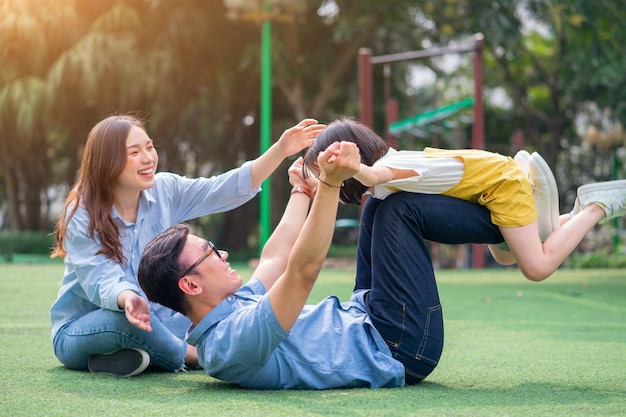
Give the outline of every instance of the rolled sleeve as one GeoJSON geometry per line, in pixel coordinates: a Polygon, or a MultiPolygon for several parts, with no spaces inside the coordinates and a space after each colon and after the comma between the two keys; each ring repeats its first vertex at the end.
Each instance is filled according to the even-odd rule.
{"type": "Polygon", "coordinates": [[[228,211],[238,207],[252,199],[261,189],[260,187],[252,188],[251,172],[252,162],[248,160],[240,167],[216,176],[196,178],[192,179],[172,173],[159,173],[157,177],[157,185],[151,192],[157,202],[168,201],[167,207],[169,207],[172,224],[200,217],[209,214],[228,211]]]}
{"type": "Polygon", "coordinates": [[[85,230],[78,232],[74,228],[74,232],[68,234],[66,245],[68,255],[65,257],[66,269],[73,271],[69,278],[75,277],[82,290],[83,296],[96,306],[110,310],[119,311],[117,299],[119,294],[123,291],[128,290],[141,294],[137,285],[124,279],[126,274],[119,265],[113,262],[104,255],[95,253],[102,247],[99,242],[88,237],[85,230]]]}

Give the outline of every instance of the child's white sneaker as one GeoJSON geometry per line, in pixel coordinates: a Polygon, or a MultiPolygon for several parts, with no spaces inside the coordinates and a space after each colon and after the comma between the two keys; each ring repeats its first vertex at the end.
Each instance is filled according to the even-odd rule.
{"type": "Polygon", "coordinates": [[[546,240],[554,230],[560,227],[559,215],[560,217],[558,189],[555,178],[549,166],[543,158],[537,152],[533,152],[528,161],[528,177],[532,187],[537,214],[537,220],[540,237],[542,242],[546,240]]]}
{"type": "Polygon", "coordinates": [[[529,160],[531,156],[530,153],[524,150],[519,150],[516,154],[513,159],[526,175],[528,175],[529,169],[529,160]]]}
{"type": "Polygon", "coordinates": [[[604,223],[610,219],[626,215],[626,180],[616,180],[587,184],[579,187],[577,191],[578,196],[574,208],[569,216],[573,216],[586,207],[591,204],[597,204],[605,211],[606,217],[599,223],[604,223]]]}
{"type": "MultiPolygon", "coordinates": [[[[520,150],[516,154],[513,159],[526,175],[531,185],[536,208],[538,228],[541,241],[545,241],[552,232],[560,226],[559,217],[559,213],[558,190],[556,182],[551,170],[543,158],[536,151],[531,154],[524,150],[520,150]]],[[[511,251],[507,243],[503,242],[494,246],[504,251],[511,251]]]]}

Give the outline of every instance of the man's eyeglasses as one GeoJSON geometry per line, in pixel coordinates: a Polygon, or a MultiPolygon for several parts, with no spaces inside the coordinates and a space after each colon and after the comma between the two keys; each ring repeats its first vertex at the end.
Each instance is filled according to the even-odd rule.
{"type": "Polygon", "coordinates": [[[208,241],[208,249],[206,253],[206,254],[201,257],[184,272],[180,277],[181,278],[185,277],[187,275],[191,272],[202,262],[214,252],[218,257],[221,261],[223,259],[219,251],[212,242],[208,241]]]}

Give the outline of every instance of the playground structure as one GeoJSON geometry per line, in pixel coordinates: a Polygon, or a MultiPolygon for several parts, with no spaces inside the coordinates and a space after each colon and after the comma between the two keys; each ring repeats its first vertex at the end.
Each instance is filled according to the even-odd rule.
{"type": "MultiPolygon", "coordinates": [[[[385,78],[384,98],[386,121],[385,119],[386,132],[389,132],[390,127],[393,123],[398,121],[398,110],[397,101],[390,99],[389,94],[388,80],[390,71],[388,65],[397,62],[420,59],[449,54],[474,53],[473,63],[474,96],[472,101],[474,113],[473,118],[471,141],[471,147],[475,149],[484,149],[484,115],[483,92],[483,43],[484,37],[481,33],[474,35],[473,42],[461,45],[377,56],[373,56],[372,51],[368,48],[360,48],[358,58],[359,104],[359,118],[362,123],[373,128],[373,65],[385,64],[384,74],[385,78]]],[[[484,245],[472,244],[472,268],[483,268],[485,264],[485,252],[484,245]]],[[[396,147],[395,137],[387,134],[387,139],[392,147],[396,147]]],[[[404,123],[409,124],[419,121],[408,119],[404,123]]]]}
{"type": "MultiPolygon", "coordinates": [[[[430,138],[434,132],[441,131],[448,127],[455,128],[459,125],[449,120],[450,117],[467,108],[473,107],[474,101],[472,97],[468,97],[456,102],[423,112],[402,120],[391,121],[395,118],[395,115],[388,117],[388,124],[387,128],[389,140],[404,132],[408,132],[413,136],[417,136],[425,138],[430,138]],[[433,128],[433,124],[437,124],[439,128],[433,128]]],[[[438,147],[434,143],[433,137],[433,146],[438,147]]],[[[472,117],[471,123],[474,122],[472,117]]]]}

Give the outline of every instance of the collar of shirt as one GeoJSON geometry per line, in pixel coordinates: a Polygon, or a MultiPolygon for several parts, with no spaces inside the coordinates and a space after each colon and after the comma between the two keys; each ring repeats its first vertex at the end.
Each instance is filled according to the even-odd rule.
{"type": "Polygon", "coordinates": [[[248,283],[239,289],[236,294],[228,296],[204,317],[196,327],[192,325],[188,331],[187,340],[188,343],[195,346],[203,334],[208,330],[235,311],[235,304],[238,298],[247,299],[251,297],[260,296],[264,295],[266,292],[265,288],[259,280],[252,278],[248,283]]]}
{"type": "Polygon", "coordinates": [[[230,315],[234,311],[233,304],[237,298],[235,295],[229,295],[203,318],[196,326],[190,329],[187,341],[190,344],[195,346],[202,335],[204,333],[222,320],[230,315]]]}

